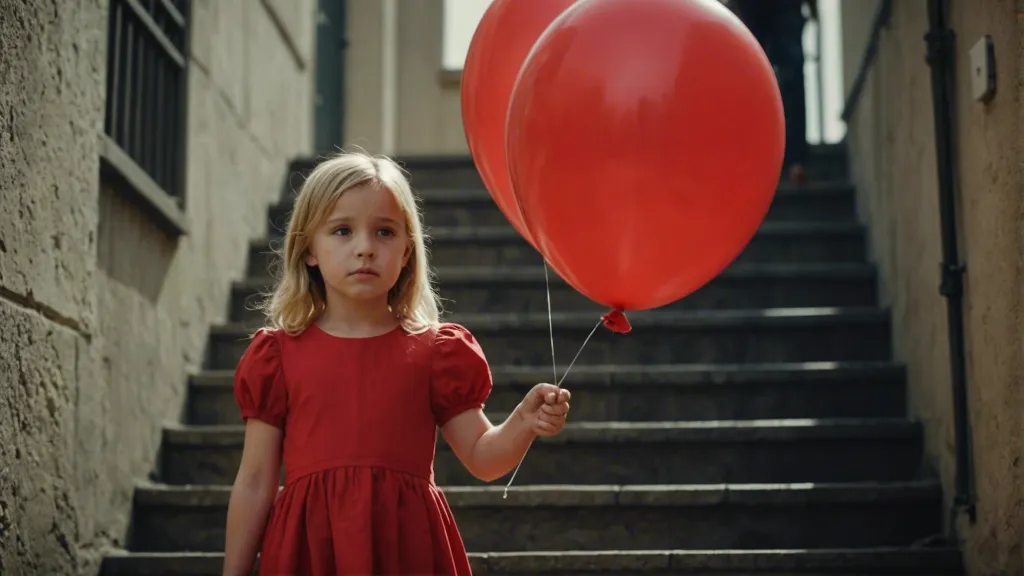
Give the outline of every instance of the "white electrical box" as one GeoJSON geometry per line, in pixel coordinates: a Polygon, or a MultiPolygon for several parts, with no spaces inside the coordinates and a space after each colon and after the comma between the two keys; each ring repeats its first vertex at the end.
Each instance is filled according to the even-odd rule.
{"type": "Polygon", "coordinates": [[[996,77],[994,47],[991,36],[985,35],[969,50],[970,70],[973,97],[980,102],[988,102],[994,95],[996,88],[996,77]]]}

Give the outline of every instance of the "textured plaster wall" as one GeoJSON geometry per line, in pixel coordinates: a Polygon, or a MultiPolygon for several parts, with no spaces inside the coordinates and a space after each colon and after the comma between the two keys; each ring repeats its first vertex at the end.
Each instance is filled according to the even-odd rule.
{"type": "Polygon", "coordinates": [[[100,181],[98,136],[103,124],[106,41],[106,0],[11,0],[0,12],[0,574],[93,574],[104,548],[123,546],[133,487],[153,471],[163,423],[180,419],[188,375],[200,365],[209,325],[224,319],[230,282],[243,274],[248,240],[265,231],[267,204],[279,198],[288,160],[309,152],[312,145],[312,74],[315,19],[314,0],[194,0],[190,54],[186,213],[190,223],[189,234],[176,239],[160,229],[129,192],[100,181]]]}
{"type": "Polygon", "coordinates": [[[347,72],[344,84],[344,142],[346,146],[357,145],[373,152],[382,152],[383,130],[383,67],[384,49],[381,38],[383,23],[383,2],[379,0],[348,0],[346,19],[349,44],[345,52],[345,68],[347,72]]]}
{"type": "Polygon", "coordinates": [[[346,55],[345,145],[357,145],[372,151],[404,155],[469,154],[461,120],[460,91],[457,74],[442,74],[443,14],[444,0],[398,0],[395,4],[394,22],[387,23],[388,11],[383,0],[348,0],[348,31],[350,45],[346,55]],[[385,33],[389,25],[394,27],[394,37],[385,33]],[[390,91],[395,100],[389,102],[385,95],[390,91]]]}
{"type": "Polygon", "coordinates": [[[443,43],[443,0],[400,0],[399,23],[399,95],[397,121],[397,152],[403,154],[462,154],[468,152],[461,116],[460,85],[442,73],[443,43]]]}
{"type": "MultiPolygon", "coordinates": [[[[957,38],[956,124],[958,188],[957,206],[961,256],[968,266],[965,278],[965,323],[971,435],[978,518],[974,525],[962,517],[950,530],[958,535],[970,575],[1007,575],[1024,573],[1024,397],[1024,319],[1021,312],[1024,301],[1024,176],[1021,171],[1021,89],[1023,16],[1015,0],[953,1],[951,19],[957,38]],[[985,33],[994,37],[999,85],[994,100],[986,105],[973,100],[970,89],[968,49],[985,33]]],[[[955,450],[945,301],[937,292],[941,244],[929,69],[924,60],[927,14],[924,0],[894,1],[892,19],[883,36],[877,60],[850,126],[849,140],[862,217],[870,224],[872,253],[879,266],[884,299],[893,309],[896,355],[908,365],[910,410],[926,424],[927,461],[944,483],[948,508],[954,492],[955,450]]],[[[847,83],[855,76],[876,2],[843,1],[847,83]]]]}

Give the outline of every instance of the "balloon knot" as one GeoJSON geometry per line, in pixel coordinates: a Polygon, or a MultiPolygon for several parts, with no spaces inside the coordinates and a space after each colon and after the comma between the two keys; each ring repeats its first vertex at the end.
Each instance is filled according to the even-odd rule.
{"type": "Polygon", "coordinates": [[[615,309],[602,316],[602,320],[605,327],[614,332],[624,334],[631,331],[631,326],[622,309],[615,309]]]}

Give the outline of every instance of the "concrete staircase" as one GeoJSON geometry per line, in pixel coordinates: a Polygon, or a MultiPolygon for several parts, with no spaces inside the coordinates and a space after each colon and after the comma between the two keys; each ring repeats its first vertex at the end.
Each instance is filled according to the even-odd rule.
{"type": "MultiPolygon", "coordinates": [[[[696,294],[657,312],[629,314],[635,330],[625,336],[598,329],[565,383],[574,392],[572,416],[562,436],[538,441],[527,456],[506,500],[501,497],[507,478],[487,487],[469,476],[440,439],[436,471],[473,557],[474,573],[512,575],[827,574],[950,575],[963,573],[956,549],[916,545],[941,531],[942,502],[939,484],[922,474],[921,429],[905,415],[903,368],[891,360],[889,314],[877,305],[874,268],[865,261],[865,232],[856,220],[841,147],[814,149],[813,175],[827,182],[801,190],[781,188],[765,225],[738,262],[696,294]]],[[[129,549],[105,558],[103,575],[219,575],[227,503],[244,436],[232,394],[232,370],[246,344],[244,335],[261,320],[246,307],[266,284],[267,243],[279,241],[291,196],[271,212],[267,239],[252,244],[248,278],[234,286],[230,324],[212,327],[207,368],[192,379],[186,423],[165,430],[158,481],[137,487],[129,549]]],[[[542,260],[507,224],[466,159],[410,160],[414,185],[424,199],[433,257],[451,320],[465,324],[478,336],[494,369],[495,390],[487,406],[496,420],[512,409],[532,384],[552,378],[542,260]]],[[[562,371],[603,310],[556,280],[552,289],[557,354],[562,371]]]]}

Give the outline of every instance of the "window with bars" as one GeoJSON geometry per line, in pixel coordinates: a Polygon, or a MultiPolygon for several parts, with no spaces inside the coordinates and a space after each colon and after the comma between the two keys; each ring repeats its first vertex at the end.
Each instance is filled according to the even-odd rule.
{"type": "Polygon", "coordinates": [[[133,171],[141,170],[179,209],[184,207],[185,167],[189,0],[110,0],[108,35],[107,90],[104,132],[107,140],[107,155],[130,159],[133,171]]]}

